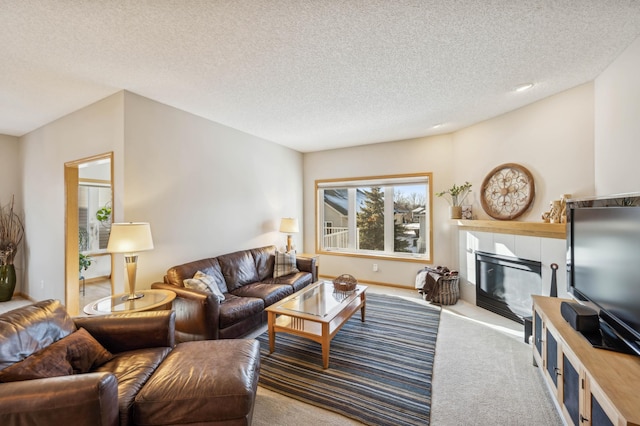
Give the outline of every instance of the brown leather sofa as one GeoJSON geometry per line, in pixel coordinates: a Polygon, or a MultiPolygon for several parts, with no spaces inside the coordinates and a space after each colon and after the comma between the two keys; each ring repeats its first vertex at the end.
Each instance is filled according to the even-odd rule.
{"type": "Polygon", "coordinates": [[[175,315],[173,311],[161,311],[88,317],[70,318],[59,301],[48,300],[0,314],[0,424],[4,426],[15,425],[165,425],[170,424],[247,425],[251,423],[260,367],[258,341],[242,339],[222,341],[188,342],[174,346],[174,327],[175,315]]]}
{"type": "Polygon", "coordinates": [[[296,265],[299,272],[274,278],[276,246],[266,246],[195,261],[172,267],[168,270],[163,283],[153,283],[152,288],[170,290],[178,294],[172,305],[176,313],[176,341],[228,339],[244,336],[266,322],[267,318],[265,308],[312,283],[317,281],[315,258],[296,257],[296,265]],[[221,303],[213,293],[184,287],[184,280],[192,277],[199,271],[213,277],[218,287],[225,297],[221,303]]]}

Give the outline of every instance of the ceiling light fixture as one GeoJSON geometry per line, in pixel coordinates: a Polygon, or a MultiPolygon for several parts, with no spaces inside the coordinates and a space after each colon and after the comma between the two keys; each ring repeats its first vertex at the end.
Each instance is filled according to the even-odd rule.
{"type": "Polygon", "coordinates": [[[525,83],[527,84],[523,84],[516,86],[514,90],[517,92],[522,92],[530,89],[535,85],[532,83],[525,83]]]}

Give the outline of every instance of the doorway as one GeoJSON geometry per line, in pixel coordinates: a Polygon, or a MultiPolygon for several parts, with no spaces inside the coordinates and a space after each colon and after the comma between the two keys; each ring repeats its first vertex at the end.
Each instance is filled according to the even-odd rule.
{"type": "Polygon", "coordinates": [[[106,251],[113,215],[113,152],[65,163],[66,224],[65,239],[65,305],[71,315],[78,315],[86,302],[113,294],[113,256],[106,251]]]}

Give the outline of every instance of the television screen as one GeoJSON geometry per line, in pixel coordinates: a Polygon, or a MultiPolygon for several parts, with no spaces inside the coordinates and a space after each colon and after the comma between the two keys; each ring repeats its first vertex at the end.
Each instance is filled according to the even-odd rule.
{"type": "Polygon", "coordinates": [[[570,289],[576,297],[592,302],[611,316],[616,324],[610,324],[619,334],[622,327],[623,337],[635,343],[640,339],[640,207],[592,207],[590,208],[574,208],[570,210],[569,259],[569,274],[570,289]]]}

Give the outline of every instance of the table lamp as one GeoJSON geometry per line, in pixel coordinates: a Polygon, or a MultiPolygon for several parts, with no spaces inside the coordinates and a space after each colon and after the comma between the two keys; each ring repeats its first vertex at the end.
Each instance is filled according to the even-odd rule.
{"type": "Polygon", "coordinates": [[[112,223],[111,230],[106,252],[113,253],[124,253],[125,262],[128,276],[129,294],[123,297],[123,300],[134,300],[144,296],[140,293],[135,293],[135,287],[138,252],[150,250],[154,248],[149,223],[112,223]]]}
{"type": "Polygon", "coordinates": [[[280,232],[287,233],[287,252],[290,252],[292,247],[292,237],[291,233],[295,233],[299,232],[298,221],[294,218],[282,218],[280,226],[280,232]]]}

